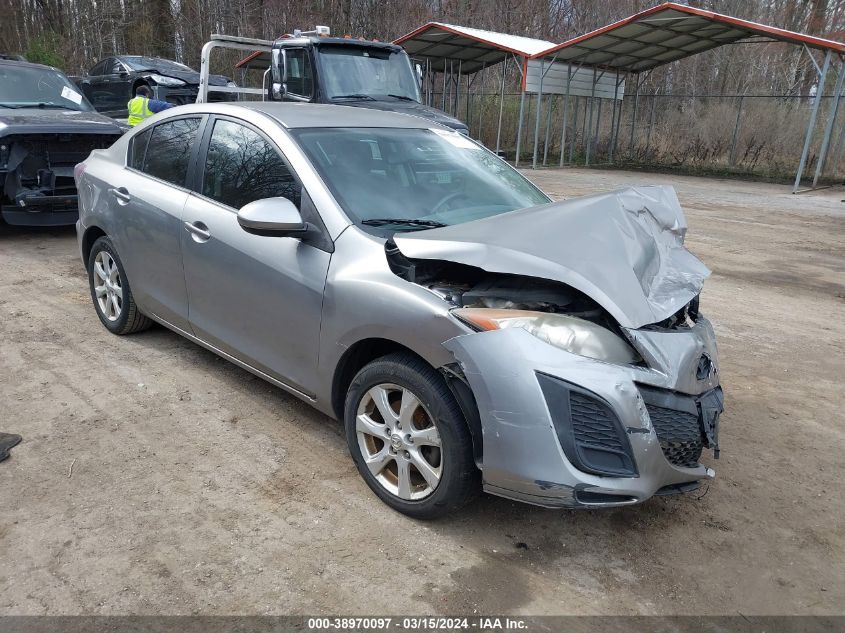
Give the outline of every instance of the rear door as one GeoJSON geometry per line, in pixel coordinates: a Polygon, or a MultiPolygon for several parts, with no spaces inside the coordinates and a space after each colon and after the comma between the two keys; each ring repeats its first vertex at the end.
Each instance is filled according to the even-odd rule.
{"type": "Polygon", "coordinates": [[[182,213],[188,196],[187,177],[199,149],[198,134],[204,117],[194,115],[169,119],[146,130],[132,139],[125,171],[119,187],[109,190],[115,215],[120,217],[118,233],[118,248],[137,300],[145,311],[182,329],[189,330],[187,316],[188,308],[181,253],[182,213]]]}
{"type": "Polygon", "coordinates": [[[237,222],[237,210],[255,200],[273,197],[287,197],[299,207],[305,219],[316,215],[309,198],[278,147],[260,131],[240,120],[227,117],[216,117],[209,121],[200,153],[194,191],[187,199],[181,236],[191,325],[196,336],[304,394],[311,395],[316,371],[323,292],[330,259],[328,248],[289,237],[261,236],[245,232],[237,222]]]}

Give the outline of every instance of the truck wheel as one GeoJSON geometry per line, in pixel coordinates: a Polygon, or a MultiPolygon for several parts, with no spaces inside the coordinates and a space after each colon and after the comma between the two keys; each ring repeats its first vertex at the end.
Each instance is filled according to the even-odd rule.
{"type": "Polygon", "coordinates": [[[390,507],[413,518],[431,519],[453,512],[464,505],[478,493],[480,476],[474,462],[470,433],[459,407],[441,376],[422,360],[410,354],[397,353],[375,360],[359,371],[349,387],[345,405],[345,423],[348,446],[360,473],[371,489],[390,507]]]}
{"type": "Polygon", "coordinates": [[[111,241],[106,237],[101,237],[93,244],[88,260],[88,268],[89,284],[92,300],[99,319],[108,330],[115,334],[121,335],[141,331],[152,326],[152,321],[141,313],[137,307],[121,262],[111,241]]]}

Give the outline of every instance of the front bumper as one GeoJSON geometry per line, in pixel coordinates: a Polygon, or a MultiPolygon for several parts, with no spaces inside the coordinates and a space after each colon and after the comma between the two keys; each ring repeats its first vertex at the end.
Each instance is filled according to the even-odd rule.
{"type": "Polygon", "coordinates": [[[73,224],[78,220],[77,194],[47,195],[37,192],[27,192],[16,196],[15,205],[1,205],[0,210],[0,216],[7,224],[25,226],[64,226],[73,224]]]}
{"type": "Polygon", "coordinates": [[[715,472],[697,462],[702,447],[717,447],[718,420],[722,407],[714,333],[707,319],[702,318],[689,330],[666,332],[639,330],[627,332],[649,366],[620,366],[578,356],[550,346],[520,328],[473,333],[451,339],[444,344],[455,355],[473,391],[480,414],[483,438],[482,473],[486,492],[546,507],[584,507],[628,505],[644,501],[656,494],[670,494],[694,489],[699,481],[713,479],[715,472]]]}

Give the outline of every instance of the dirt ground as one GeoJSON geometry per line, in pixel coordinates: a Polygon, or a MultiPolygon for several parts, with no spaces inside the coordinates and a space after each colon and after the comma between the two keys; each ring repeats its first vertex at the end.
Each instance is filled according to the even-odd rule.
{"type": "Polygon", "coordinates": [[[598,511],[550,511],[485,496],[457,516],[431,523],[415,522],[389,510],[366,488],[349,458],[340,426],[290,396],[162,328],[127,337],[113,337],[99,323],[91,305],[73,230],[0,230],[0,430],[25,436],[0,469],[0,614],[399,614],[403,613],[622,614],[842,614],[845,603],[845,387],[845,189],[793,196],[785,186],[635,173],[572,169],[529,174],[551,195],[567,197],[638,183],[675,184],[690,223],[688,246],[714,270],[701,300],[718,333],[727,409],[721,427],[722,459],[705,461],[718,472],[714,484],[687,497],[655,499],[638,507],[598,511]]]}

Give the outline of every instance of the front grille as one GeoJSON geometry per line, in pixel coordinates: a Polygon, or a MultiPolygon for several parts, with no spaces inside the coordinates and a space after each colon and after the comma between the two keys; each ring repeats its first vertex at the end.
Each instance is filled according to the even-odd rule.
{"type": "Polygon", "coordinates": [[[625,448],[619,438],[612,412],[603,403],[572,390],[569,395],[572,426],[576,442],[606,447],[615,451],[624,452],[625,448]]]}
{"type": "Polygon", "coordinates": [[[704,440],[699,421],[698,416],[688,412],[660,407],[646,403],[649,415],[664,454],[667,460],[676,466],[691,468],[698,466],[704,444],[704,440]]]}

